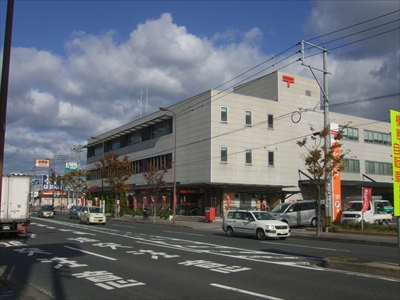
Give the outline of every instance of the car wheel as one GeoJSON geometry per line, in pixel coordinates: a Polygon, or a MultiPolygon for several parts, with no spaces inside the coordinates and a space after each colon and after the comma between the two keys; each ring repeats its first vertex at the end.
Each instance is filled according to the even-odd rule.
{"type": "Polygon", "coordinates": [[[382,220],[381,225],[386,226],[388,226],[388,224],[387,220],[382,220]]]}
{"type": "Polygon", "coordinates": [[[89,219],[87,219],[86,224],[89,225],[90,225],[90,223],[89,219]]]}
{"type": "Polygon", "coordinates": [[[79,224],[82,224],[82,221],[80,217],[79,220],[79,224]]]}
{"type": "Polygon", "coordinates": [[[310,223],[311,227],[317,227],[317,218],[313,218],[311,221],[311,225],[310,223]]]}
{"type": "Polygon", "coordinates": [[[229,237],[233,237],[235,234],[232,228],[233,227],[228,227],[227,230],[227,234],[229,237]]]}
{"type": "Polygon", "coordinates": [[[280,240],[285,240],[287,238],[285,237],[279,237],[280,240]]]}
{"type": "Polygon", "coordinates": [[[256,235],[259,240],[264,240],[265,238],[265,234],[264,230],[260,229],[257,229],[256,235]]]}

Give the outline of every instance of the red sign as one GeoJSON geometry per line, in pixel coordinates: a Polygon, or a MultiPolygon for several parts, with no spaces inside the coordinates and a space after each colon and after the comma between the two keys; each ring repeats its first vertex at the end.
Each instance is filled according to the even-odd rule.
{"type": "Polygon", "coordinates": [[[287,87],[289,88],[291,83],[292,83],[296,82],[294,81],[294,77],[286,75],[283,75],[283,81],[286,82],[287,82],[287,87]]]}
{"type": "Polygon", "coordinates": [[[363,205],[362,209],[362,213],[365,213],[369,208],[370,203],[371,199],[372,192],[372,188],[362,188],[363,205]]]}

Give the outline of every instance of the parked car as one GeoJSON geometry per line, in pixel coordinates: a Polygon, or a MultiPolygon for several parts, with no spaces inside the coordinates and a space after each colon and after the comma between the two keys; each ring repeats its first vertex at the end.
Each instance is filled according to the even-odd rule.
{"type": "Polygon", "coordinates": [[[82,206],[74,205],[70,207],[69,212],[69,218],[78,219],[79,219],[80,213],[80,209],[81,211],[82,206]]]}
{"type": "Polygon", "coordinates": [[[242,235],[255,236],[259,239],[262,239],[276,237],[283,240],[290,236],[290,229],[289,225],[283,222],[276,220],[273,215],[267,212],[261,211],[233,210],[228,210],[224,216],[222,228],[225,233],[230,237],[237,235],[242,235]]]}
{"type": "Polygon", "coordinates": [[[303,201],[289,202],[282,203],[275,207],[271,212],[271,213],[276,219],[284,222],[288,224],[292,227],[295,226],[309,226],[316,227],[317,223],[316,201],[308,201],[307,200],[303,201]]]}
{"type": "Polygon", "coordinates": [[[96,206],[83,206],[80,211],[79,222],[82,223],[87,223],[88,225],[94,223],[100,223],[104,225],[106,224],[106,217],[104,213],[100,207],[96,206]]]}
{"type": "Polygon", "coordinates": [[[38,217],[53,218],[54,218],[55,212],[55,210],[53,206],[51,205],[45,205],[41,206],[38,212],[38,217]]]}
{"type": "Polygon", "coordinates": [[[381,213],[385,213],[392,214],[394,213],[394,209],[390,202],[387,200],[380,200],[375,202],[377,202],[377,211],[381,213]]]}

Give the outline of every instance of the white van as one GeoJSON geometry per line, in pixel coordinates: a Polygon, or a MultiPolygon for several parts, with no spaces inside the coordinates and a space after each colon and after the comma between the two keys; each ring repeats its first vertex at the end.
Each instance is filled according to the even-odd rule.
{"type": "Polygon", "coordinates": [[[238,210],[228,210],[225,215],[223,220],[222,229],[230,237],[237,235],[243,235],[254,236],[261,240],[267,238],[278,238],[283,240],[290,236],[290,228],[287,224],[277,220],[270,213],[262,211],[238,210]]]}
{"type": "Polygon", "coordinates": [[[280,204],[271,211],[271,213],[276,219],[284,222],[292,226],[311,226],[316,227],[317,223],[316,201],[298,201],[294,202],[286,202],[280,204]]]}

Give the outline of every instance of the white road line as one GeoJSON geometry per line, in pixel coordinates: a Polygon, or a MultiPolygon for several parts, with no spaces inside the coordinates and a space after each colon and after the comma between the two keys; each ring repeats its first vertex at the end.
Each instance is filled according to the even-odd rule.
{"type": "Polygon", "coordinates": [[[88,254],[99,257],[104,258],[110,260],[115,260],[113,261],[117,260],[117,259],[105,256],[91,252],[75,248],[67,246],[64,246],[64,247],[69,249],[74,250],[88,254]]]}
{"type": "Polygon", "coordinates": [[[284,246],[301,247],[310,249],[310,248],[314,249],[323,250],[331,251],[344,252],[352,252],[349,250],[344,250],[329,248],[315,247],[299,245],[286,244],[270,242],[262,242],[260,243],[270,244],[274,244],[284,246]]]}
{"type": "Polygon", "coordinates": [[[232,287],[222,285],[214,283],[210,284],[210,285],[215,287],[224,289],[249,295],[267,299],[276,300],[283,300],[282,298],[278,298],[253,292],[240,289],[232,287]]]}
{"type": "Polygon", "coordinates": [[[185,233],[170,231],[165,230],[162,232],[165,232],[177,234],[189,235],[198,236],[204,236],[206,235],[198,234],[185,233]]]}
{"type": "Polygon", "coordinates": [[[133,228],[137,228],[134,226],[130,226],[118,225],[112,224],[112,226],[121,227],[133,228]]]}

